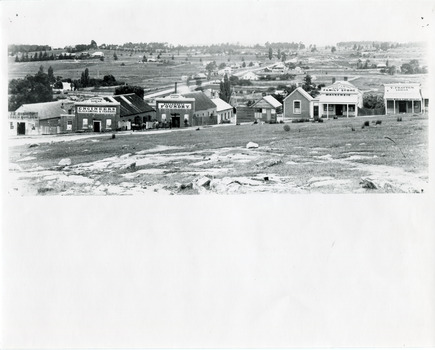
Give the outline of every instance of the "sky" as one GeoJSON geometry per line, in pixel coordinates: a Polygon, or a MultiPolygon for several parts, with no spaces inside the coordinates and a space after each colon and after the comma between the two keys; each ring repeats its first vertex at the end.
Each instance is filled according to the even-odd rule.
{"type": "Polygon", "coordinates": [[[123,1],[103,0],[2,0],[0,3],[3,41],[9,44],[44,44],[56,47],[79,44],[87,44],[94,40],[99,44],[121,44],[127,42],[167,42],[174,45],[236,43],[251,45],[269,42],[297,42],[301,41],[305,44],[334,45],[338,42],[357,40],[406,42],[427,40],[434,27],[435,2],[423,0],[402,1],[392,0],[233,0],[127,0],[123,1]]]}

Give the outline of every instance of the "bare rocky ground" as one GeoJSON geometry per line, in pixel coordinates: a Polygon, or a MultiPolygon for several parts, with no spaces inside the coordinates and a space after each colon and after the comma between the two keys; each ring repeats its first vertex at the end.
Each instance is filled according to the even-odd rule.
{"type": "MultiPolygon", "coordinates": [[[[410,167],[406,169],[381,161],[388,158],[388,151],[384,153],[366,149],[367,144],[363,142],[346,143],[329,147],[317,147],[301,146],[299,142],[292,146],[292,152],[288,152],[288,145],[283,149],[281,140],[275,139],[257,147],[247,149],[246,144],[232,147],[198,147],[198,144],[172,145],[158,145],[142,149],[128,145],[122,145],[123,154],[108,156],[92,161],[73,161],[69,158],[63,158],[53,166],[41,166],[38,161],[38,155],[49,152],[54,143],[48,144],[44,148],[38,144],[28,145],[26,151],[12,157],[9,169],[9,194],[21,196],[26,195],[155,195],[287,193],[422,193],[428,188],[428,176],[427,171],[410,167]]],[[[92,145],[103,141],[98,137],[91,137],[86,140],[88,147],[80,151],[86,154],[92,150],[92,145]]],[[[415,152],[424,152],[424,148],[415,152]]],[[[395,147],[391,144],[390,149],[395,147]]]]}

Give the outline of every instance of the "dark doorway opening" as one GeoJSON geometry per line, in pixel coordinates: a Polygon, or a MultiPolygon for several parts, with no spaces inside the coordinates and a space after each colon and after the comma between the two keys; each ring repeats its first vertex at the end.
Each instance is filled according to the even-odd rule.
{"type": "Polygon", "coordinates": [[[23,122],[18,122],[17,125],[17,135],[25,135],[25,123],[23,122]]]}
{"type": "Polygon", "coordinates": [[[399,113],[406,113],[407,110],[406,105],[406,101],[399,101],[399,113]]]}
{"type": "Polygon", "coordinates": [[[171,121],[172,127],[179,128],[180,126],[180,118],[178,113],[174,113],[170,115],[172,116],[171,121]]]}
{"type": "Polygon", "coordinates": [[[319,106],[314,106],[314,112],[313,110],[314,116],[314,117],[318,117],[319,115],[319,106]]]}
{"type": "Polygon", "coordinates": [[[93,126],[94,132],[100,132],[101,130],[101,121],[93,121],[93,126]]]}
{"type": "Polygon", "coordinates": [[[343,114],[343,105],[336,105],[335,108],[336,106],[335,110],[336,108],[336,116],[342,116],[343,114]]]}

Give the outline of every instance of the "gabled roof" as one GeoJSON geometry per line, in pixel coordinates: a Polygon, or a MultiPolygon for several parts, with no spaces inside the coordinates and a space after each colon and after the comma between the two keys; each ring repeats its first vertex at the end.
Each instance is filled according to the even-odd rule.
{"type": "Polygon", "coordinates": [[[291,96],[297,92],[298,92],[303,96],[309,101],[312,101],[313,99],[313,97],[306,92],[302,87],[299,87],[293,91],[287,96],[284,99],[284,101],[288,99],[291,96]]]}
{"type": "Polygon", "coordinates": [[[234,108],[229,104],[223,100],[219,98],[215,98],[211,100],[216,106],[217,107],[216,110],[218,112],[234,108]]]}
{"type": "Polygon", "coordinates": [[[277,108],[283,105],[271,95],[267,95],[262,98],[269,103],[272,107],[277,108]]]}
{"type": "Polygon", "coordinates": [[[124,117],[127,116],[155,111],[151,106],[146,103],[143,99],[134,93],[129,93],[131,94],[116,95],[108,97],[104,97],[105,100],[111,102],[116,102],[120,103],[120,117],[124,117]]]}
{"type": "Polygon", "coordinates": [[[61,116],[59,115],[68,113],[68,109],[73,106],[74,102],[66,100],[61,100],[59,101],[49,102],[29,104],[24,104],[18,108],[15,112],[18,113],[38,113],[38,119],[44,119],[51,118],[61,116]]]}
{"type": "Polygon", "coordinates": [[[189,98],[194,98],[195,100],[195,112],[205,110],[212,109],[216,108],[216,106],[211,99],[207,97],[205,93],[201,91],[197,91],[199,92],[194,92],[183,94],[184,97],[189,98]]]}

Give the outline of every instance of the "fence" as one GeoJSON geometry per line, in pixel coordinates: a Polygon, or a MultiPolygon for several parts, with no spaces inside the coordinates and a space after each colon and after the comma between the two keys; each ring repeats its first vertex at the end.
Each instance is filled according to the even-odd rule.
{"type": "Polygon", "coordinates": [[[383,108],[372,109],[366,108],[358,108],[358,115],[361,116],[380,115],[385,115],[385,107],[381,107],[383,108]]]}

